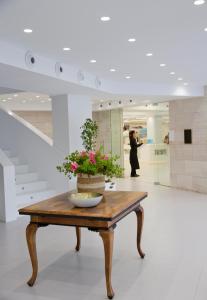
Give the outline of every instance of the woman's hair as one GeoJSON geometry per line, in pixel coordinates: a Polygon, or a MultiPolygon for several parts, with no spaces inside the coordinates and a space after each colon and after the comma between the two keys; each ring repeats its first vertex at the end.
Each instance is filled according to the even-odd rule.
{"type": "Polygon", "coordinates": [[[135,130],[131,130],[129,133],[129,139],[133,138],[133,134],[135,133],[135,130]]]}

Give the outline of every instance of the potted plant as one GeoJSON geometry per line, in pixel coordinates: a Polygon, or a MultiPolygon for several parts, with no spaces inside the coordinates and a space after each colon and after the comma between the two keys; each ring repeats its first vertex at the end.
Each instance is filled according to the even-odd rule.
{"type": "Polygon", "coordinates": [[[87,119],[81,128],[82,129],[81,136],[85,150],[81,151],[76,151],[72,153],[65,157],[64,163],[56,168],[63,173],[71,179],[73,176],[77,176],[77,187],[79,192],[95,190],[102,191],[105,189],[105,177],[109,178],[122,176],[123,170],[117,162],[119,157],[117,155],[113,156],[112,154],[104,154],[102,146],[100,149],[96,150],[96,140],[98,131],[98,127],[96,122],[90,119],[87,119]]]}

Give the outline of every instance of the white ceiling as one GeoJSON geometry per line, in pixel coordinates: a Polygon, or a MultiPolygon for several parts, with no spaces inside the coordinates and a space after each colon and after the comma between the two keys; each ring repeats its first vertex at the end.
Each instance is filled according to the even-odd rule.
{"type": "Polygon", "coordinates": [[[203,32],[207,24],[207,3],[201,6],[194,6],[192,0],[127,0],[106,0],[102,1],[92,0],[85,1],[77,0],[19,0],[7,1],[0,1],[0,40],[11,43],[58,61],[78,66],[83,69],[104,78],[123,82],[130,81],[123,77],[131,74],[133,82],[147,82],[151,84],[178,84],[177,77],[181,77],[190,85],[207,85],[206,55],[207,51],[207,32],[203,32]],[[100,16],[111,16],[111,22],[100,22],[100,16]],[[33,28],[33,34],[23,33],[23,28],[33,28]],[[130,37],[136,37],[136,43],[127,42],[130,37]],[[71,47],[71,51],[63,52],[62,47],[71,47]],[[153,57],[145,57],[148,52],[154,53],[153,57]],[[97,59],[95,64],[90,64],[89,59],[97,59]],[[115,68],[117,72],[110,72],[109,68],[115,68]],[[166,67],[161,68],[159,63],[165,63],[166,67]],[[169,75],[172,70],[177,75],[169,75]]]}

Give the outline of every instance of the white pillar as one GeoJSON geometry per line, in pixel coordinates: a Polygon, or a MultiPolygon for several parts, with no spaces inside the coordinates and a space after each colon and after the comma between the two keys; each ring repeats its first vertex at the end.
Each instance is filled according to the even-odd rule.
{"type": "Polygon", "coordinates": [[[52,104],[53,126],[53,133],[54,147],[58,149],[63,153],[67,154],[75,150],[79,150],[83,149],[82,142],[80,136],[81,132],[80,128],[83,124],[87,118],[92,118],[92,106],[90,98],[88,96],[80,95],[60,95],[52,97],[52,104]]]}
{"type": "Polygon", "coordinates": [[[162,120],[161,116],[154,116],[152,115],[148,117],[147,122],[147,139],[152,140],[152,143],[155,144],[161,143],[163,142],[162,133],[162,120]]]}

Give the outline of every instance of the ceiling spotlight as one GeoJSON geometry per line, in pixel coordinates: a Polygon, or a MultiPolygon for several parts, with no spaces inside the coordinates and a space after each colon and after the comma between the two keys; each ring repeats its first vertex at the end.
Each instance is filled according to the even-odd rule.
{"type": "Polygon", "coordinates": [[[99,19],[101,19],[101,21],[106,22],[111,20],[112,19],[108,16],[103,16],[99,19]]]}
{"type": "Polygon", "coordinates": [[[149,57],[153,56],[153,53],[147,53],[146,56],[149,57]]]}
{"type": "Polygon", "coordinates": [[[178,81],[182,81],[183,79],[184,78],[180,77],[179,76],[178,81]]]}
{"type": "Polygon", "coordinates": [[[125,76],[125,79],[131,79],[131,76],[125,76]]]}
{"type": "Polygon", "coordinates": [[[32,33],[33,31],[33,30],[29,28],[25,28],[24,31],[26,33],[32,33]]]}
{"type": "Polygon", "coordinates": [[[116,71],[113,67],[112,69],[111,67],[110,72],[115,72],[116,71]]]}
{"type": "Polygon", "coordinates": [[[14,97],[18,97],[18,94],[14,94],[14,97]]]}
{"type": "Polygon", "coordinates": [[[91,63],[96,63],[96,60],[95,59],[91,59],[90,62],[91,63]]]}
{"type": "Polygon", "coordinates": [[[8,98],[6,99],[8,100],[12,100],[12,98],[10,97],[8,98]]]}
{"type": "Polygon", "coordinates": [[[175,75],[175,72],[170,72],[170,75],[175,75]]]}
{"type": "Polygon", "coordinates": [[[2,102],[6,102],[8,100],[4,99],[3,98],[2,102]]]}
{"type": "Polygon", "coordinates": [[[204,27],[204,31],[207,32],[207,26],[205,29],[204,27]]]}
{"type": "Polygon", "coordinates": [[[161,63],[160,66],[161,67],[165,67],[167,65],[165,63],[161,63]]]}
{"type": "Polygon", "coordinates": [[[205,0],[195,0],[194,3],[194,5],[199,6],[199,5],[203,5],[205,2],[205,0]]]}
{"type": "Polygon", "coordinates": [[[184,86],[188,86],[190,84],[186,82],[185,81],[184,86]]]}
{"type": "Polygon", "coordinates": [[[134,42],[137,40],[134,38],[129,38],[128,41],[129,42],[133,43],[134,42]]]}
{"type": "Polygon", "coordinates": [[[48,98],[49,103],[51,101],[53,100],[50,98],[48,98]]]}
{"type": "Polygon", "coordinates": [[[70,51],[72,49],[68,47],[64,47],[63,50],[64,51],[70,51]]]}
{"type": "Polygon", "coordinates": [[[38,95],[36,95],[36,98],[40,98],[40,96],[38,95]]]}

